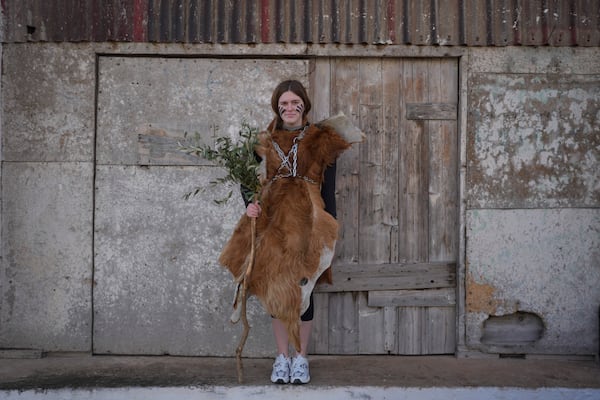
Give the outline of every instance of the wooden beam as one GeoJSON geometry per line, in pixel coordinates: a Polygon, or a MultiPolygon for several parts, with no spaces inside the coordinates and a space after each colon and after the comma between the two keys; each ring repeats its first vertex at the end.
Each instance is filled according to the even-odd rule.
{"type": "Polygon", "coordinates": [[[406,118],[409,120],[457,120],[457,104],[453,103],[406,103],[406,118]]]}
{"type": "Polygon", "coordinates": [[[413,264],[378,264],[372,265],[358,264],[332,265],[333,278],[334,284],[322,284],[315,287],[315,292],[335,292],[358,291],[416,289],[449,288],[454,288],[456,284],[456,263],[415,263],[413,264]]]}
{"type": "Polygon", "coordinates": [[[389,307],[393,306],[412,307],[437,307],[452,306],[456,304],[456,288],[441,288],[439,289],[411,290],[396,290],[372,291],[368,292],[368,307],[389,307]]]}

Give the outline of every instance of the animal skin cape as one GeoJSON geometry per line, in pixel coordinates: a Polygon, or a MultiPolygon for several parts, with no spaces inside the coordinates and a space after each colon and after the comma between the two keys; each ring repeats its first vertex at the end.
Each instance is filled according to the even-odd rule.
{"type": "MultiPolygon", "coordinates": [[[[296,176],[276,177],[290,173],[289,168],[280,168],[282,161],[280,154],[288,155],[288,166],[292,168],[294,139],[302,132],[273,129],[274,120],[266,131],[260,133],[256,153],[262,157],[261,174],[262,189],[260,199],[262,211],[256,222],[256,241],[254,265],[249,279],[248,294],[257,296],[268,313],[285,323],[292,345],[300,351],[299,329],[301,316],[309,306],[310,295],[318,279],[331,265],[337,238],[338,224],[335,218],[325,211],[320,189],[326,167],[332,164],[343,151],[350,147],[351,143],[362,140],[363,134],[344,137],[326,122],[309,125],[298,140],[296,176]],[[275,142],[283,153],[277,153],[275,142]]],[[[251,218],[244,214],[239,221],[231,237],[225,246],[218,260],[240,283],[249,261],[251,241],[251,218]]],[[[232,317],[233,323],[239,319],[241,301],[236,301],[237,307],[232,317]]]]}

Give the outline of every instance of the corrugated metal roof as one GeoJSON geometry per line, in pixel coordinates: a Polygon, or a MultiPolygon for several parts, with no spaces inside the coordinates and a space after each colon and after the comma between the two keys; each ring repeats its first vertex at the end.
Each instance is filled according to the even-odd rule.
{"type": "Polygon", "coordinates": [[[600,0],[294,0],[48,0],[1,0],[5,42],[48,41],[58,42],[69,41],[118,41],[180,43],[307,43],[502,46],[511,45],[600,46],[600,0]]]}

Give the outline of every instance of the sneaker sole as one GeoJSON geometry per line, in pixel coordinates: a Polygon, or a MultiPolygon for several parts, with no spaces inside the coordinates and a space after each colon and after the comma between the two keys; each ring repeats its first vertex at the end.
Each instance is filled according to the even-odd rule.
{"type": "Polygon", "coordinates": [[[304,382],[300,379],[295,379],[290,383],[297,385],[306,384],[310,382],[310,379],[305,382],[304,382]]]}

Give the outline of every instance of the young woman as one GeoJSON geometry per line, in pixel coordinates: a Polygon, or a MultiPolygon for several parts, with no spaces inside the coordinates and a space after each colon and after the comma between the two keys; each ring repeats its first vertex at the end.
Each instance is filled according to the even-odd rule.
{"type": "Polygon", "coordinates": [[[335,219],[335,160],[350,144],[331,128],[308,123],[307,116],[312,106],[304,87],[298,80],[286,80],[277,86],[272,95],[271,104],[275,117],[265,132],[261,133],[256,151],[264,166],[260,203],[250,203],[245,194],[246,212],[220,257],[220,262],[238,277],[247,260],[249,238],[248,229],[250,218],[256,218],[256,251],[249,292],[257,296],[273,318],[272,323],[278,354],[273,366],[271,377],[272,383],[287,383],[304,384],[310,381],[307,348],[312,328],[313,312],[312,289],[319,277],[331,281],[330,272],[320,275],[330,266],[337,237],[337,223],[335,219]],[[290,342],[296,350],[295,356],[290,358],[289,349],[290,342]]]}

